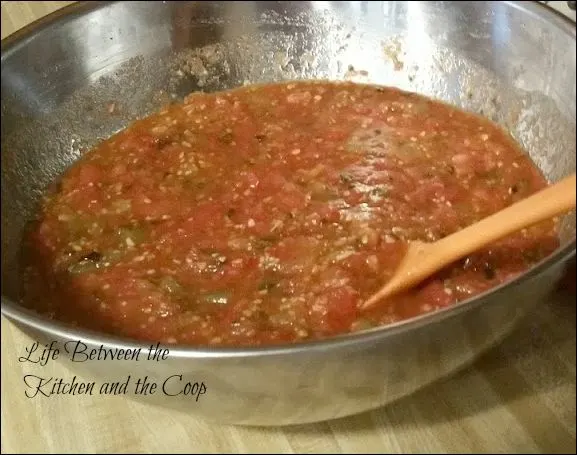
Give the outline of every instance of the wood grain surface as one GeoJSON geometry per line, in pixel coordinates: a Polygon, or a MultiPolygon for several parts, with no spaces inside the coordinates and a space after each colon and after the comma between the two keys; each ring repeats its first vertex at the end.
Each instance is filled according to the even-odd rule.
{"type": "MultiPolygon", "coordinates": [[[[525,320],[518,329],[499,346],[484,356],[470,368],[451,378],[435,384],[386,408],[337,421],[286,428],[250,428],[214,425],[194,418],[121,397],[89,396],[69,396],[27,399],[24,394],[23,375],[42,369],[42,375],[71,378],[74,374],[61,364],[53,362],[44,367],[33,368],[17,361],[31,341],[6,320],[2,318],[1,421],[2,453],[154,453],[158,452],[181,453],[357,453],[576,453],[576,365],[575,294],[566,290],[554,295],[525,320]]],[[[2,38],[20,27],[71,2],[26,2],[2,1],[2,38]]]]}

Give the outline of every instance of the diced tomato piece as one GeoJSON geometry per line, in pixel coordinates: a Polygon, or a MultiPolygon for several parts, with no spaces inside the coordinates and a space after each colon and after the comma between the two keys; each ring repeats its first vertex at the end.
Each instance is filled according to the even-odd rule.
{"type": "Polygon", "coordinates": [[[141,194],[134,198],[131,203],[131,210],[136,219],[168,219],[172,217],[180,215],[180,204],[178,200],[174,200],[160,195],[154,195],[150,197],[145,194],[141,194]]]}
{"type": "Polygon", "coordinates": [[[287,238],[270,250],[270,255],[277,258],[279,262],[279,269],[284,273],[290,274],[293,273],[309,273],[312,268],[316,263],[318,250],[320,244],[318,240],[313,237],[303,237],[287,238]]]}
{"type": "Polygon", "coordinates": [[[92,185],[95,185],[100,182],[103,176],[102,170],[96,165],[89,163],[85,163],[84,165],[72,168],[70,172],[62,179],[62,189],[64,193],[66,193],[74,190],[83,189],[92,185]]]}
{"type": "Polygon", "coordinates": [[[443,183],[438,179],[428,179],[430,180],[421,181],[420,184],[412,194],[410,197],[411,201],[419,206],[423,206],[432,204],[434,199],[439,199],[445,195],[445,187],[443,183]]]}
{"type": "Polygon", "coordinates": [[[472,194],[468,197],[472,199],[474,207],[475,205],[480,213],[487,214],[487,216],[498,211],[502,209],[504,204],[501,199],[497,197],[487,188],[481,187],[479,186],[472,190],[472,194]]]}
{"type": "Polygon", "coordinates": [[[82,187],[91,184],[95,184],[99,182],[103,174],[102,170],[95,165],[87,164],[84,166],[79,167],[79,171],[77,180],[76,184],[82,187]]]}
{"type": "Polygon", "coordinates": [[[314,329],[328,334],[341,332],[349,329],[351,325],[356,319],[358,315],[358,294],[350,287],[344,286],[327,290],[312,303],[309,312],[309,322],[314,329]]]}
{"type": "Polygon", "coordinates": [[[221,322],[223,326],[229,326],[234,323],[239,321],[242,316],[244,311],[250,308],[251,304],[250,300],[246,299],[239,299],[239,300],[230,304],[226,306],[221,316],[221,322]]]}
{"type": "Polygon", "coordinates": [[[474,172],[475,166],[474,159],[470,155],[463,153],[455,155],[451,158],[453,167],[457,176],[466,176],[474,172]]]}
{"type": "Polygon", "coordinates": [[[245,172],[241,173],[241,187],[246,188],[255,188],[259,185],[260,181],[259,177],[254,173],[252,172],[245,172]]]}
{"type": "Polygon", "coordinates": [[[129,152],[133,151],[141,153],[149,152],[156,149],[158,144],[158,139],[150,134],[134,131],[129,131],[124,136],[119,137],[116,146],[120,150],[124,152],[129,152]]]}
{"type": "Polygon", "coordinates": [[[285,177],[277,171],[278,172],[270,172],[263,176],[261,180],[261,186],[262,190],[269,193],[269,194],[273,194],[277,191],[282,190],[287,183],[287,181],[285,177]]]}
{"type": "Polygon", "coordinates": [[[451,305],[455,299],[451,292],[447,292],[444,286],[441,282],[437,281],[431,281],[424,286],[419,292],[419,298],[425,303],[427,303],[434,307],[443,307],[451,305]]]}
{"type": "Polygon", "coordinates": [[[371,269],[367,261],[369,254],[365,253],[355,253],[338,262],[339,265],[345,269],[357,275],[363,276],[370,275],[374,274],[375,271],[371,269]]]}
{"type": "Polygon", "coordinates": [[[304,193],[293,188],[278,194],[275,201],[277,206],[281,211],[290,212],[302,210],[307,204],[307,199],[304,193]]]}

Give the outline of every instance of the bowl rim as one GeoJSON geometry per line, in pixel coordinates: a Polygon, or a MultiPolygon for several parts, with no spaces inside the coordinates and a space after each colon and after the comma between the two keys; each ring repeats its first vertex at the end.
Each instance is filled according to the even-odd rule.
{"type": "MultiPolygon", "coordinates": [[[[506,290],[523,284],[553,266],[563,264],[576,255],[576,237],[516,278],[449,307],[391,324],[364,331],[333,336],[318,340],[276,345],[229,347],[176,345],[166,344],[162,345],[169,349],[169,358],[209,359],[293,355],[305,352],[309,354],[344,348],[354,348],[368,344],[374,344],[403,333],[414,331],[425,326],[433,325],[488,304],[501,304],[498,299],[506,290]]],[[[79,327],[73,327],[55,320],[48,319],[16,303],[2,294],[1,299],[1,312],[7,319],[35,330],[55,339],[80,340],[88,344],[106,347],[106,349],[147,349],[153,342],[130,339],[79,327]]],[[[79,1],[57,10],[27,25],[4,38],[1,42],[2,61],[32,40],[41,32],[71,19],[119,2],[115,1],[79,1]]],[[[554,25],[571,38],[576,39],[576,26],[573,21],[561,13],[539,2],[505,1],[504,3],[537,19],[554,25]]]]}

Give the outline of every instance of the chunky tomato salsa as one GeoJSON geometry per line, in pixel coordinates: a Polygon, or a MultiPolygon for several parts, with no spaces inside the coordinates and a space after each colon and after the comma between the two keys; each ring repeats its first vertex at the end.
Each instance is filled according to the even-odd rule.
{"type": "Polygon", "coordinates": [[[411,240],[436,241],[545,187],[545,178],[509,136],[490,121],[427,98],[395,89],[350,83],[300,82],[245,87],[222,93],[193,93],[182,102],[133,124],[96,147],[68,169],[44,200],[40,216],[29,236],[24,303],[56,319],[134,339],[178,344],[235,346],[286,343],[322,338],[399,321],[452,305],[515,277],[558,246],[554,222],[547,222],[515,234],[447,268],[413,290],[393,298],[364,314],[357,307],[389,279],[411,240]]]}

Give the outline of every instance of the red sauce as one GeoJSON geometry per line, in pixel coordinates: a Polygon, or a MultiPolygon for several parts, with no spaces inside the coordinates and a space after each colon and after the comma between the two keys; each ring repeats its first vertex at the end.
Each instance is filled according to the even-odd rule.
{"type": "Polygon", "coordinates": [[[242,345],[283,343],[322,338],[394,322],[455,304],[512,278],[554,250],[558,244],[553,222],[526,229],[448,268],[420,286],[363,315],[356,307],[391,277],[410,240],[435,241],[543,188],[547,183],[536,167],[507,134],[489,121],[427,98],[395,89],[347,83],[301,82],[249,87],[213,94],[194,93],[182,103],[135,123],[99,145],[70,168],[44,202],[38,222],[29,238],[30,249],[24,303],[57,319],[134,339],[183,344],[242,345]]]}

